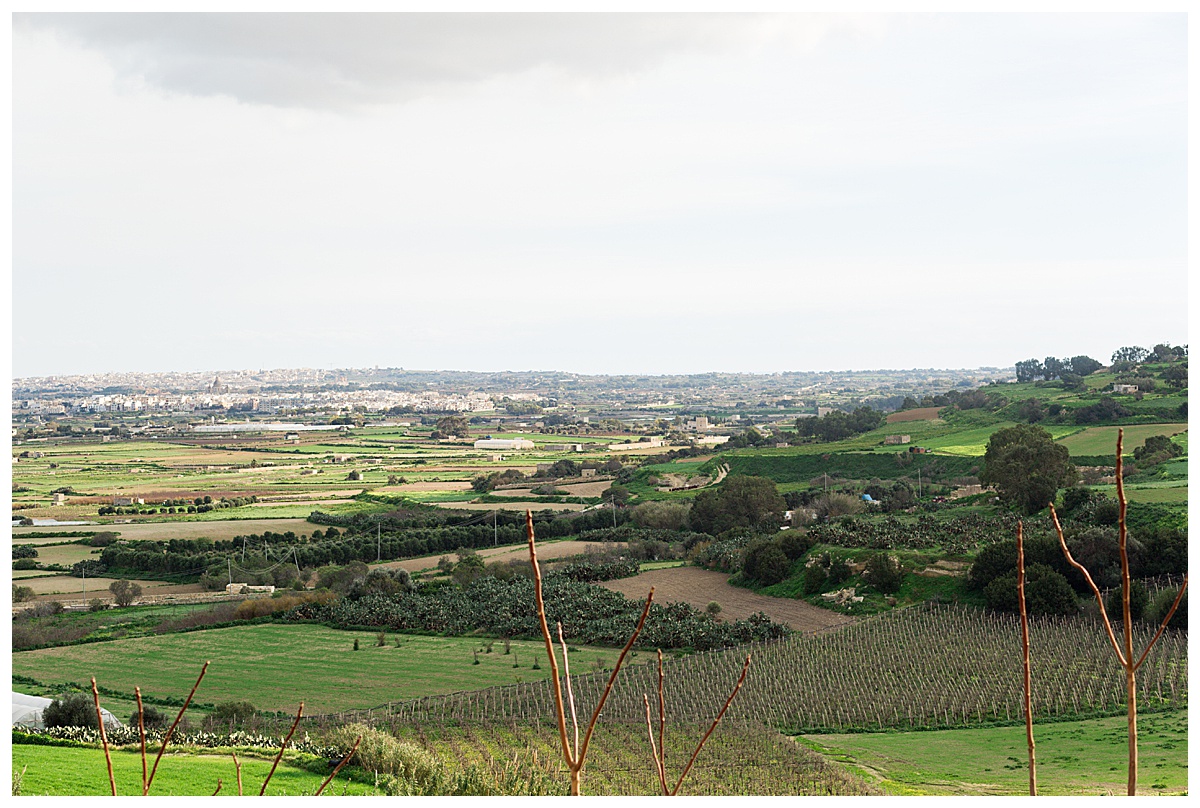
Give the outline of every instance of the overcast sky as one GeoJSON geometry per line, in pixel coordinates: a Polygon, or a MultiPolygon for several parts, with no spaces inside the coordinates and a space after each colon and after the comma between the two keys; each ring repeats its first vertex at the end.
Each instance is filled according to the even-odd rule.
{"type": "Polygon", "coordinates": [[[13,375],[24,376],[124,370],[382,366],[445,369],[663,373],[1010,365],[1023,358],[1086,353],[1104,361],[1120,345],[1187,342],[1187,35],[1185,15],[285,15],[15,15],[13,26],[13,375]]]}

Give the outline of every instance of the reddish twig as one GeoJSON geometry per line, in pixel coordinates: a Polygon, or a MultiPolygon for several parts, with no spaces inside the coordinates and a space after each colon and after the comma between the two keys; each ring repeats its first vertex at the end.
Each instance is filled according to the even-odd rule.
{"type": "Polygon", "coordinates": [[[680,787],[696,760],[704,745],[715,730],[744,682],[752,657],[748,654],[739,678],[733,690],[708,730],[701,739],[671,792],[672,796],[677,795],[680,787]]]}
{"type": "Polygon", "coordinates": [[[346,765],[357,749],[362,739],[362,735],[358,736],[349,753],[339,762],[331,773],[321,785],[313,796],[319,796],[325,788],[336,776],[345,765],[346,765]]]}
{"type": "Polygon", "coordinates": [[[142,776],[143,796],[147,787],[147,768],[146,745],[146,737],[144,723],[144,710],[141,696],[140,687],[135,687],[135,693],[138,710],[138,722],[140,742],[140,749],[142,768],[142,776]]]}
{"type": "MultiPolygon", "coordinates": [[[[581,775],[592,735],[597,721],[614,683],[628,653],[643,628],[653,600],[653,587],[649,592],[642,613],[632,634],[620,654],[588,724],[581,744],[573,752],[566,728],[566,713],[567,707],[564,703],[557,660],[545,610],[542,579],[537,557],[531,510],[526,511],[526,525],[528,544],[535,585],[535,602],[539,623],[550,664],[556,714],[562,751],[570,773],[570,794],[579,796],[581,775]]],[[[570,710],[574,713],[574,694],[570,694],[570,710]]]]}
{"type": "Polygon", "coordinates": [[[223,782],[221,778],[218,778],[217,786],[215,790],[211,796],[216,796],[221,790],[223,786],[223,782]]]}
{"type": "Polygon", "coordinates": [[[143,797],[147,794],[153,781],[159,763],[172,736],[174,731],[181,720],[207,670],[210,661],[206,661],[203,666],[198,678],[184,704],[166,734],[143,790],[143,797]]]}
{"type": "Polygon", "coordinates": [[[1174,615],[1181,602],[1183,596],[1186,592],[1189,577],[1185,575],[1183,582],[1180,589],[1175,598],[1171,607],[1164,618],[1156,633],[1147,646],[1142,655],[1134,666],[1135,670],[1140,668],[1151,650],[1167,627],[1171,619],[1174,615]]]}
{"type": "Polygon", "coordinates": [[[1066,543],[1063,531],[1054,508],[1050,506],[1051,516],[1063,551],[1069,563],[1083,574],[1096,599],[1102,620],[1111,644],[1126,677],[1127,703],[1128,758],[1127,795],[1136,796],[1138,768],[1137,709],[1136,673],[1162,634],[1181,601],[1187,585],[1186,577],[1167,616],[1136,662],[1133,658],[1132,617],[1130,604],[1131,582],[1127,542],[1127,502],[1123,482],[1123,429],[1119,428],[1116,453],[1116,484],[1119,508],[1118,523],[1118,546],[1121,562],[1123,650],[1117,640],[1101,594],[1087,570],[1072,557],[1066,543]]]}
{"type": "Polygon", "coordinates": [[[263,796],[280,760],[302,717],[303,706],[303,702],[301,702],[295,719],[288,734],[285,738],[260,791],[259,796],[263,796]]]}
{"type": "Polygon", "coordinates": [[[564,640],[561,622],[557,622],[557,629],[559,640],[562,647],[563,659],[563,671],[567,693],[567,701],[570,706],[572,727],[573,727],[574,753],[577,757],[579,750],[579,731],[575,701],[570,677],[568,651],[568,647],[564,640]]]}
{"type": "Polygon", "coordinates": [[[93,676],[91,682],[97,719],[103,746],[112,796],[116,796],[115,780],[113,770],[106,732],[99,701],[99,695],[96,681],[93,676]]]}
{"type": "Polygon", "coordinates": [[[238,795],[243,797],[243,788],[241,764],[236,755],[236,753],[231,753],[235,765],[238,790],[238,795]]]}
{"type": "Polygon", "coordinates": [[[659,778],[661,790],[664,796],[669,794],[665,780],[665,774],[662,763],[662,759],[660,755],[655,741],[653,728],[651,720],[650,706],[648,696],[643,694],[646,724],[652,755],[659,778]]]}
{"type": "Polygon", "coordinates": [[[1035,745],[1032,721],[1031,690],[1031,672],[1028,613],[1025,595],[1025,566],[1023,540],[1023,523],[1019,520],[1017,531],[1017,578],[1019,611],[1021,619],[1024,704],[1029,764],[1029,790],[1031,796],[1036,796],[1036,768],[1035,745]]]}

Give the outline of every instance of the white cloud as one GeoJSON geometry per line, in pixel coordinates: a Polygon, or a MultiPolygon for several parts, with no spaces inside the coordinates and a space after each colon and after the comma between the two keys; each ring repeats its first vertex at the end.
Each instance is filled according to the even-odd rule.
{"type": "Polygon", "coordinates": [[[832,15],[684,14],[444,14],[435,13],[375,14],[79,14],[14,14],[14,28],[47,29],[106,55],[122,78],[174,92],[195,95],[227,95],[240,101],[286,107],[345,109],[459,91],[464,87],[540,69],[576,80],[617,78],[656,67],[672,54],[743,49],[784,38],[796,44],[811,46],[833,31],[878,29],[881,19],[832,15]]]}

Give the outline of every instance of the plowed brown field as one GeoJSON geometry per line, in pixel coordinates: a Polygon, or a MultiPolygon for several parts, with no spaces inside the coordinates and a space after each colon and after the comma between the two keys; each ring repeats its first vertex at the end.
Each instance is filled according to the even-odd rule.
{"type": "Polygon", "coordinates": [[[725,619],[744,619],[759,611],[766,613],[771,619],[789,625],[793,630],[809,633],[853,622],[853,618],[814,606],[803,601],[765,596],[729,585],[726,574],[688,566],[643,572],[635,577],[603,582],[600,585],[635,599],[643,599],[652,585],[655,589],[655,601],[664,603],[682,601],[703,610],[709,602],[716,601],[722,608],[720,616],[725,619]]]}
{"type": "MultiPolygon", "coordinates": [[[[539,560],[555,559],[584,554],[590,550],[598,552],[625,548],[624,542],[589,542],[573,540],[566,540],[547,544],[538,543],[537,548],[539,560]]],[[[528,560],[528,547],[525,543],[478,550],[479,554],[486,562],[518,560],[528,560]]],[[[436,567],[438,559],[444,555],[453,559],[454,553],[442,554],[409,559],[375,565],[385,568],[401,568],[416,572],[436,567]]]]}

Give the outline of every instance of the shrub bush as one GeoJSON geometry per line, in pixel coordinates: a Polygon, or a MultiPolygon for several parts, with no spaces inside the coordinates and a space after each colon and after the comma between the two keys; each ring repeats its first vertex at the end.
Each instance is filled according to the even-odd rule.
{"type": "Polygon", "coordinates": [[[38,562],[35,558],[25,557],[13,561],[12,566],[12,570],[32,570],[38,568],[38,562]]]}
{"type": "MultiPolygon", "coordinates": [[[[1140,580],[1135,579],[1130,581],[1130,611],[1132,620],[1141,620],[1149,603],[1149,593],[1144,583],[1140,580]]],[[[1105,600],[1105,608],[1110,619],[1115,623],[1123,618],[1123,597],[1122,588],[1118,586],[1109,591],[1105,600]]]]}
{"type": "Polygon", "coordinates": [[[33,599],[34,593],[31,587],[25,586],[19,586],[13,583],[12,588],[12,599],[14,603],[25,602],[33,599]]]}
{"type": "Polygon", "coordinates": [[[244,700],[219,703],[205,720],[205,726],[209,728],[224,728],[242,724],[252,719],[257,711],[252,703],[244,700]]]}
{"type": "MultiPolygon", "coordinates": [[[[1067,615],[1076,613],[1079,607],[1078,597],[1064,576],[1045,564],[1035,563],[1026,567],[1026,604],[1029,615],[1067,615]]],[[[983,591],[985,601],[990,608],[1001,611],[1019,612],[1016,571],[990,581],[983,591]]]]}
{"type": "Polygon", "coordinates": [[[743,570],[747,576],[765,586],[769,586],[782,581],[787,578],[791,565],[791,561],[776,541],[760,541],[747,548],[743,565],[743,570]]]}
{"type": "Polygon", "coordinates": [[[12,548],[12,557],[14,560],[21,559],[29,559],[38,557],[38,551],[34,545],[17,545],[12,548]]]}
{"type": "Polygon", "coordinates": [[[803,577],[802,582],[803,591],[805,595],[810,595],[818,593],[822,590],[829,576],[825,569],[818,563],[814,563],[806,567],[803,577]]]}
{"type": "MultiPolygon", "coordinates": [[[[168,726],[169,720],[169,716],[153,706],[144,704],[142,720],[146,730],[157,729],[164,729],[168,726]]],[[[138,713],[136,709],[131,714],[127,726],[137,729],[138,724],[138,713]]]]}
{"type": "MultiPolygon", "coordinates": [[[[1146,611],[1146,620],[1155,625],[1160,625],[1171,607],[1178,592],[1178,588],[1167,588],[1158,592],[1146,611]]],[[[1188,596],[1186,592],[1179,605],[1168,626],[1168,628],[1186,631],[1188,627],[1188,596]]]]}
{"type": "Polygon", "coordinates": [[[889,594],[899,591],[903,581],[903,572],[899,561],[884,552],[880,552],[869,557],[863,572],[863,580],[882,593],[889,594]]]}
{"type": "Polygon", "coordinates": [[[437,780],[441,767],[434,756],[416,744],[402,741],[387,733],[362,724],[350,724],[338,728],[329,736],[329,743],[347,751],[353,746],[355,739],[361,736],[361,741],[350,762],[370,772],[395,776],[421,788],[431,785],[437,780]]]}

